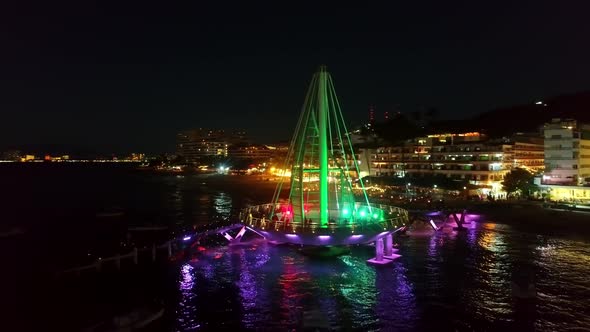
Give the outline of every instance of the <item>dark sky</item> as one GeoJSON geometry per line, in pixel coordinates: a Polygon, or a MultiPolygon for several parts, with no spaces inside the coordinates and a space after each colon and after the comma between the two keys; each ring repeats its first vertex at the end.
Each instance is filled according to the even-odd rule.
{"type": "Polygon", "coordinates": [[[541,97],[590,89],[590,6],[584,1],[470,1],[464,2],[438,1],[388,1],[395,4],[373,6],[357,0],[351,7],[298,2],[258,5],[252,1],[241,1],[240,6],[226,1],[193,1],[185,5],[172,5],[170,1],[132,3],[127,1],[105,2],[79,1],[61,5],[48,0],[37,6],[27,3],[4,7],[1,12],[0,90],[1,144],[62,143],[116,151],[173,152],[176,131],[197,127],[244,127],[259,141],[274,141],[290,137],[309,82],[318,65],[326,64],[333,77],[345,116],[350,123],[359,123],[366,118],[368,104],[374,104],[378,113],[398,109],[409,112],[424,107],[437,107],[445,118],[461,118],[500,106],[531,102],[541,97]]]}

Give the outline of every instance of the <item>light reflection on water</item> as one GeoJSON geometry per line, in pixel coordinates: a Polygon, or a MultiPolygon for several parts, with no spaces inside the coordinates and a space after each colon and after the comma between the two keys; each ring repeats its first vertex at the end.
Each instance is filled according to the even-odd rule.
{"type": "MultiPolygon", "coordinates": [[[[458,232],[447,226],[435,234],[427,226],[421,235],[398,239],[401,257],[391,265],[380,268],[367,266],[364,261],[373,255],[371,248],[355,248],[350,255],[331,260],[313,260],[301,255],[293,248],[261,245],[238,248],[211,248],[194,262],[174,267],[174,273],[162,294],[172,294],[167,311],[172,325],[168,330],[276,330],[297,329],[311,322],[356,330],[517,330],[562,331],[572,327],[590,327],[590,240],[573,240],[574,236],[538,235],[539,231],[531,222],[521,223],[517,220],[503,220],[513,225],[485,223],[487,218],[468,216],[467,232],[458,232]],[[536,280],[537,302],[530,304],[515,303],[510,288],[514,272],[520,270],[531,271],[536,280]],[[168,292],[167,286],[174,286],[175,292],[168,292]]],[[[96,231],[93,225],[80,222],[93,219],[99,208],[119,206],[125,209],[125,217],[116,223],[133,225],[156,224],[184,227],[217,222],[244,206],[266,202],[275,189],[261,186],[253,190],[228,183],[215,188],[202,176],[169,177],[150,174],[128,174],[119,170],[84,168],[30,169],[25,173],[5,172],[6,191],[16,193],[7,197],[3,218],[12,217],[30,230],[36,241],[27,241],[20,252],[11,246],[16,261],[30,262],[29,256],[39,261],[63,258],[64,267],[77,266],[80,258],[85,259],[89,249],[101,250],[102,244],[70,240],[79,238],[79,234],[96,231]],[[26,200],[28,188],[37,187],[37,194],[26,200]]],[[[160,281],[132,280],[141,291],[159,293],[160,281]]],[[[83,311],[97,296],[78,297],[76,292],[74,301],[83,311]]],[[[135,302],[135,296],[119,294],[117,286],[112,297],[117,301],[135,302]]],[[[77,319],[68,309],[54,313],[64,321],[77,319]]]]}
{"type": "MultiPolygon", "coordinates": [[[[297,252],[296,248],[258,244],[248,247],[210,249],[192,267],[194,293],[207,296],[181,297],[181,301],[207,329],[225,328],[260,329],[299,329],[314,324],[336,329],[344,327],[354,330],[375,330],[486,329],[515,328],[553,330],[573,326],[589,326],[587,297],[590,293],[590,282],[586,277],[590,271],[590,246],[585,242],[555,239],[514,231],[509,226],[481,223],[462,233],[446,229],[430,235],[397,239],[402,257],[389,266],[377,268],[367,265],[365,261],[372,256],[372,247],[354,247],[351,254],[328,260],[311,259],[297,252]],[[511,288],[514,271],[531,269],[535,275],[539,301],[527,306],[515,306],[511,288]],[[219,315],[225,317],[224,323],[210,319],[219,315]]],[[[177,317],[185,322],[190,313],[186,312],[177,317]]],[[[180,320],[175,329],[187,330],[180,320]]],[[[182,295],[187,289],[181,288],[182,295]]]]}
{"type": "Polygon", "coordinates": [[[179,287],[181,294],[181,298],[178,305],[177,314],[178,318],[177,319],[179,326],[178,326],[180,330],[185,331],[195,329],[200,326],[196,321],[196,317],[195,312],[197,309],[195,305],[195,300],[196,296],[194,292],[195,282],[194,270],[192,266],[188,264],[181,265],[181,280],[179,280],[179,287]]]}
{"type": "MultiPolygon", "coordinates": [[[[588,301],[590,292],[590,243],[535,234],[535,229],[523,231],[504,224],[485,223],[485,216],[467,215],[466,231],[458,232],[452,229],[452,222],[437,232],[427,229],[407,238],[397,239],[402,257],[391,265],[380,268],[369,266],[364,262],[373,255],[372,248],[354,247],[351,254],[330,260],[316,260],[299,254],[295,248],[270,246],[262,244],[237,248],[211,248],[191,264],[192,283],[179,284],[179,296],[175,330],[190,330],[200,324],[201,329],[268,329],[273,330],[300,329],[311,324],[356,330],[410,330],[453,329],[479,330],[519,328],[525,330],[559,330],[574,326],[590,326],[590,308],[588,301]],[[539,300],[523,306],[513,298],[511,286],[515,271],[532,271],[539,300]],[[193,285],[189,293],[186,285],[193,285]]],[[[201,183],[198,191],[183,182],[176,182],[170,193],[170,207],[182,222],[195,225],[228,218],[238,208],[257,201],[249,196],[214,190],[201,183]]],[[[179,275],[185,276],[185,270],[179,270],[179,275]]]]}

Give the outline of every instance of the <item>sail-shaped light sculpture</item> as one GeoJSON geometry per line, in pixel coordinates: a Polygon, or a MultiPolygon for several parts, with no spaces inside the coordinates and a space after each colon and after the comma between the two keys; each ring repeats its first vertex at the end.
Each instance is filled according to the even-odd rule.
{"type": "Polygon", "coordinates": [[[313,75],[295,130],[283,168],[292,172],[290,178],[282,177],[277,186],[271,203],[247,208],[240,213],[240,220],[267,238],[283,242],[318,245],[337,245],[369,242],[384,234],[393,232],[407,221],[407,211],[394,207],[370,204],[367,193],[359,176],[360,171],[353,147],[336,94],[333,81],[324,65],[313,75]],[[282,196],[287,180],[289,184],[288,196],[282,196]]]}

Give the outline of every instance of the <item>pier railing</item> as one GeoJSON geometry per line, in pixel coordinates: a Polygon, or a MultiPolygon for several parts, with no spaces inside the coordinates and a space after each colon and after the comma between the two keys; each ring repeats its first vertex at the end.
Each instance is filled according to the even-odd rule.
{"type": "Polygon", "coordinates": [[[371,214],[364,218],[358,218],[353,221],[341,219],[336,219],[332,220],[326,225],[322,225],[312,222],[304,222],[294,221],[290,218],[284,215],[279,218],[270,219],[270,215],[273,207],[273,203],[252,206],[242,209],[239,214],[239,220],[245,225],[265,230],[272,230],[284,232],[306,233],[304,232],[314,233],[345,232],[360,233],[366,230],[391,229],[402,227],[408,223],[409,217],[408,211],[398,207],[380,204],[373,204],[369,205],[357,203],[356,209],[365,207],[371,211],[380,210],[381,214],[379,220],[371,219],[371,214]]]}
{"type": "Polygon", "coordinates": [[[131,260],[135,266],[139,263],[139,254],[151,250],[151,259],[153,263],[157,258],[157,250],[166,249],[168,258],[172,257],[172,241],[168,241],[160,245],[154,245],[150,248],[135,248],[130,252],[126,254],[120,254],[104,258],[99,258],[93,263],[64,270],[56,273],[56,277],[72,274],[79,275],[85,271],[101,271],[104,266],[108,264],[114,264],[117,269],[121,269],[122,261],[131,260]]]}

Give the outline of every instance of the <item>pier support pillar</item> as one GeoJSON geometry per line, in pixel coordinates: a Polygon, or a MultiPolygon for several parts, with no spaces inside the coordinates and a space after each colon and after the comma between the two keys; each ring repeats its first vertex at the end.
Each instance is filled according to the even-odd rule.
{"type": "Polygon", "coordinates": [[[462,214],[461,219],[458,218],[456,213],[452,213],[452,215],[457,225],[457,227],[455,227],[452,229],[461,231],[466,229],[463,227],[463,223],[465,219],[465,209],[462,214]]]}
{"type": "Polygon", "coordinates": [[[138,263],[138,249],[136,248],[134,248],[133,253],[133,260],[135,265],[139,264],[138,263]]]}
{"type": "Polygon", "coordinates": [[[171,241],[169,241],[167,242],[167,246],[168,256],[169,258],[172,257],[172,248],[171,241]]]}
{"type": "Polygon", "coordinates": [[[393,241],[392,234],[389,234],[385,236],[385,256],[391,256],[391,255],[393,252],[393,241]]]}
{"type": "Polygon", "coordinates": [[[383,238],[379,238],[376,242],[375,246],[376,250],[376,255],[375,259],[380,261],[383,260],[384,243],[383,238]]]}
{"type": "Polygon", "coordinates": [[[385,259],[384,256],[384,243],[383,238],[376,239],[375,246],[376,253],[375,258],[374,258],[367,260],[367,264],[368,263],[376,265],[384,265],[392,262],[392,260],[390,259],[385,259]]]}
{"type": "Polygon", "coordinates": [[[242,238],[246,231],[247,230],[245,226],[243,226],[233,240],[230,240],[230,244],[233,243],[235,244],[240,242],[241,238],[242,238]]]}
{"type": "Polygon", "coordinates": [[[156,260],[156,246],[157,245],[153,244],[152,249],[152,262],[155,262],[156,260]]]}
{"type": "Polygon", "coordinates": [[[385,246],[384,253],[383,257],[386,259],[392,260],[397,258],[401,256],[396,254],[395,253],[399,250],[394,248],[393,247],[393,234],[389,234],[385,236],[385,246]]]}
{"type": "Polygon", "coordinates": [[[98,259],[95,264],[96,268],[97,271],[100,272],[102,268],[102,263],[101,259],[98,259]]]}

